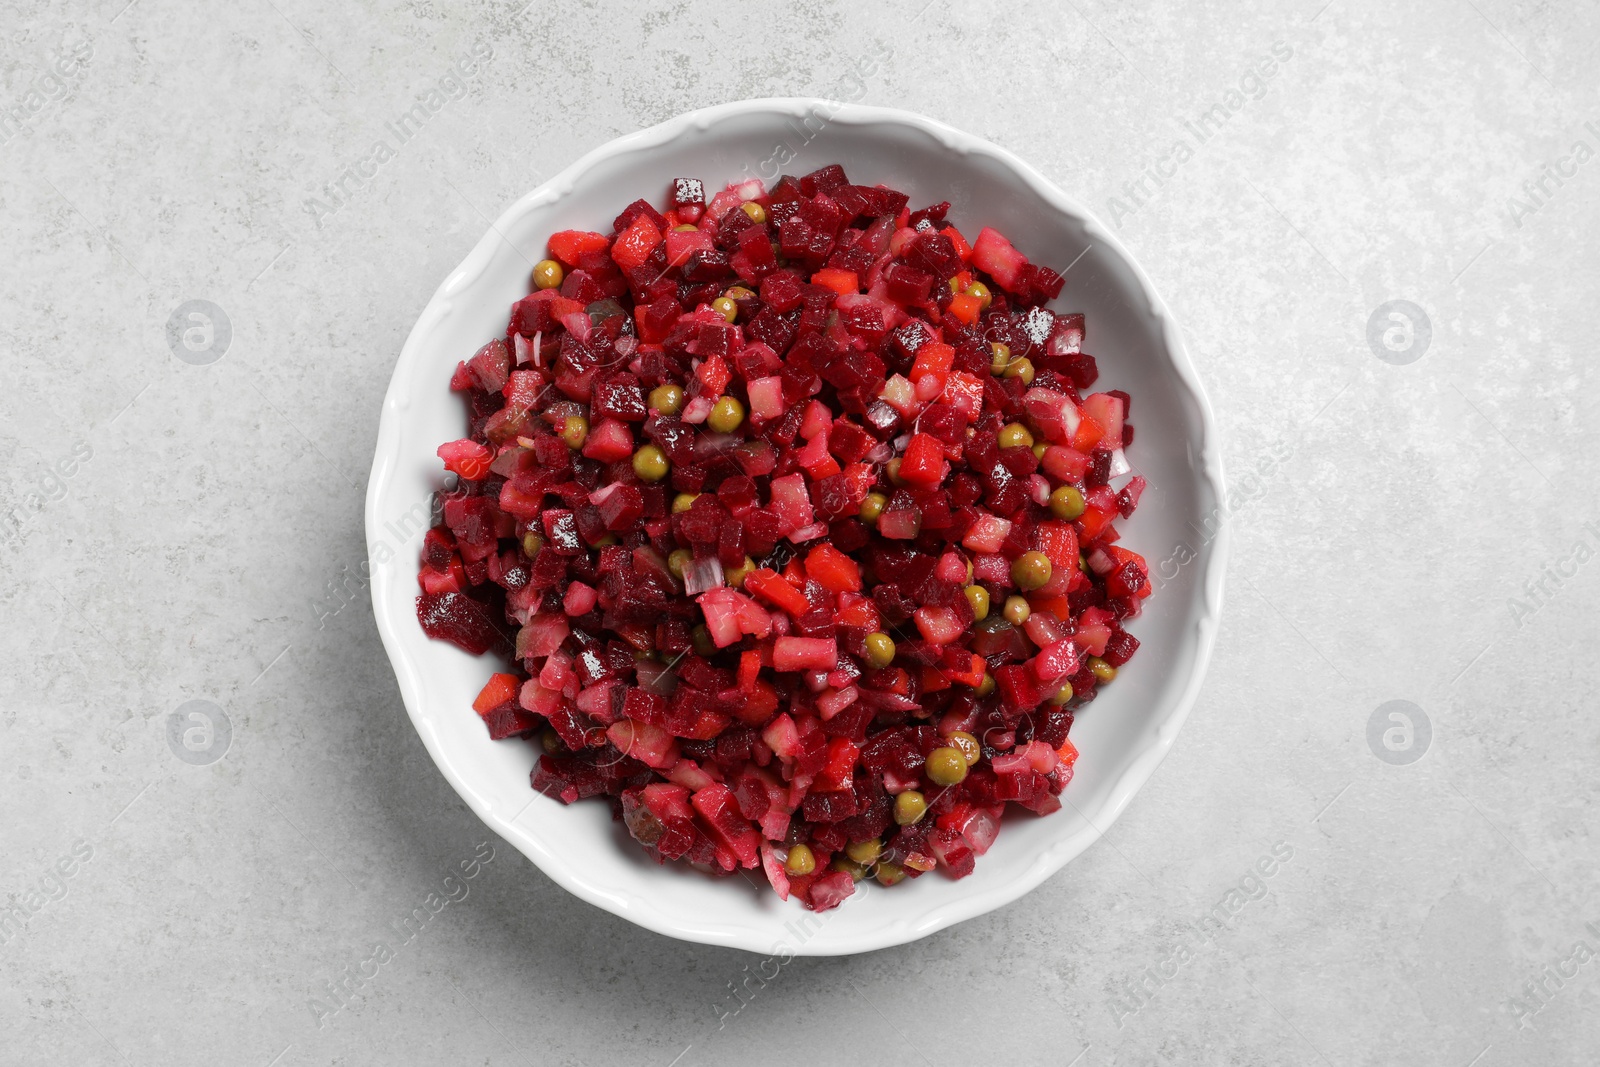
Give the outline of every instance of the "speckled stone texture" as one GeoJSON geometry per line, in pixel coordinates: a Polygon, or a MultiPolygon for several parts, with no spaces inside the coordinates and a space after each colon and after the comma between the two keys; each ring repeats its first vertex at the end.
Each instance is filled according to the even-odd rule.
{"type": "Polygon", "coordinates": [[[1089,0],[1027,12],[968,4],[444,3],[12,2],[0,20],[0,329],[6,349],[0,404],[0,825],[0,1062],[7,1064],[741,1064],[761,1050],[817,1049],[871,1061],[1045,1064],[1440,1065],[1589,1064],[1600,1051],[1600,849],[1594,803],[1600,526],[1596,346],[1600,216],[1600,8],[1573,0],[1356,0],[1128,5],[1089,0]],[[573,899],[483,828],[434,768],[405,716],[361,586],[363,492],[381,396],[404,336],[431,292],[506,205],[598,143],[701,105],[760,95],[816,95],[918,110],[1012,148],[1115,225],[1181,319],[1225,435],[1236,528],[1226,616],[1208,683],[1174,752],[1106,838],[1023,901],[915,944],[858,958],[776,962],[659,938],[573,899]],[[400,139],[388,129],[431,91],[439,108],[400,139]]]}

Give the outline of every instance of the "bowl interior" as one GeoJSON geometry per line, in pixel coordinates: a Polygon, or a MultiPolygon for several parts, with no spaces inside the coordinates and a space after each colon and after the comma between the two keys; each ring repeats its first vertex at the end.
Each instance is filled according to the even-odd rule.
{"type": "Polygon", "coordinates": [[[767,100],[697,113],[608,145],[513,207],[434,296],[404,349],[385,406],[367,508],[375,610],[413,720],[440,767],[482,818],[568,889],[618,914],[672,936],[766,952],[839,954],[903,942],[1012,900],[1057,869],[1106,829],[1168,748],[1200,682],[1218,604],[1221,539],[1204,540],[1216,524],[1220,486],[1208,414],[1178,339],[1136,267],[1106,231],[1041,178],[998,149],[923,119],[874,109],[767,100]],[[465,413],[446,385],[456,362],[504,331],[509,307],[527,292],[530,265],[544,256],[548,234],[566,228],[605,230],[622,207],[640,196],[657,203],[671,177],[698,176],[712,189],[737,178],[800,174],[837,161],[857,184],[889,184],[910,194],[912,205],[950,200],[950,220],[970,237],[986,224],[1003,231],[1031,259],[1070,272],[1056,308],[1087,314],[1086,349],[1100,360],[1100,388],[1130,392],[1137,436],[1128,456],[1150,484],[1137,514],[1122,524],[1123,543],[1147,557],[1161,587],[1129,629],[1143,644],[1129,668],[1078,716],[1071,736],[1082,753],[1062,811],[1046,818],[1015,814],[972,876],[956,883],[936,873],[885,891],[862,891],[836,911],[817,918],[772,894],[758,871],[718,880],[679,866],[656,868],[596,800],[567,807],[531,792],[532,744],[490,741],[469,703],[497,663],[427,639],[415,620],[416,564],[430,494],[441,484],[436,446],[465,433],[465,413]],[[1182,544],[1196,555],[1180,566],[1173,552],[1182,544]]]}

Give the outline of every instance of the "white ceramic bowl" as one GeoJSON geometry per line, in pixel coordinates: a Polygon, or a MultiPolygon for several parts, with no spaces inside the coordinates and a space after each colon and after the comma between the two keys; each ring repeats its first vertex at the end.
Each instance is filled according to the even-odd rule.
{"type": "Polygon", "coordinates": [[[1199,688],[1215,635],[1221,603],[1225,533],[1217,532],[1224,509],[1219,445],[1207,402],[1171,318],[1140,267],[1093,215],[1008,151],[929,119],[899,111],[802,99],[746,101],[697,111],[599,147],[508,209],[430,300],[404,346],[384,402],[366,507],[374,612],[406,706],[426,747],[450,783],[483,820],[567,890],[636,924],[686,940],[776,954],[829,955],[859,952],[908,942],[1015,900],[1060,869],[1106,831],[1171,747],[1199,688]],[[996,844],[968,878],[955,882],[937,872],[883,891],[864,883],[844,906],[818,917],[773,895],[761,876],[713,878],[683,866],[653,865],[598,799],[566,807],[529,789],[534,745],[491,741],[469,704],[497,663],[426,638],[415,616],[417,562],[428,495],[442,483],[436,446],[465,433],[464,407],[446,385],[456,363],[505,330],[510,304],[527,293],[530,264],[544,257],[548,234],[567,228],[604,230],[622,206],[641,196],[658,203],[673,176],[699,176],[711,190],[737,178],[801,174],[835,161],[858,183],[884,183],[909,193],[913,206],[949,199],[951,220],[970,236],[988,224],[1008,235],[1031,260],[1071,271],[1057,308],[1087,313],[1087,349],[1100,359],[1100,388],[1123,388],[1133,396],[1131,461],[1151,482],[1138,512],[1122,525],[1124,542],[1149,559],[1161,588],[1130,628],[1143,645],[1124,673],[1078,716],[1071,737],[1082,753],[1060,812],[1047,817],[1009,816],[996,844]]]}

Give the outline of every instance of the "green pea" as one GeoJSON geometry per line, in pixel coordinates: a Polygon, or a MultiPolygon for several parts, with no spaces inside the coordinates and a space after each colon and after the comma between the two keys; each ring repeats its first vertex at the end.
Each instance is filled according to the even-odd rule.
{"type": "Polygon", "coordinates": [[[880,669],[889,667],[895,658],[896,648],[894,641],[887,634],[880,632],[875,632],[867,635],[864,639],[868,661],[873,666],[880,669]]]}
{"type": "Polygon", "coordinates": [[[671,383],[656,386],[649,395],[648,402],[651,409],[663,415],[676,415],[682,410],[685,394],[681,386],[671,383]]]}
{"type": "Polygon", "coordinates": [[[564,269],[560,263],[551,259],[545,259],[535,265],[532,276],[535,287],[542,290],[555,288],[561,285],[564,279],[564,269]]]}
{"type": "Polygon", "coordinates": [[[785,869],[789,874],[798,876],[810,874],[815,870],[816,862],[813,851],[807,844],[797,843],[789,848],[788,855],[785,864],[785,869]]]}
{"type": "Polygon", "coordinates": [[[986,588],[980,585],[973,584],[965,587],[964,594],[972,610],[975,621],[981,621],[987,618],[990,610],[990,596],[986,588]]]}
{"type": "Polygon", "coordinates": [[[918,790],[906,790],[895,797],[894,816],[895,822],[899,825],[910,825],[920,820],[926,811],[927,803],[925,795],[918,790]]]}
{"type": "Polygon", "coordinates": [[[998,443],[1001,448],[1030,447],[1035,443],[1030,431],[1023,425],[1019,423],[1009,423],[998,432],[998,443]]]}
{"type": "Polygon", "coordinates": [[[1009,596],[1005,601],[1002,611],[1003,619],[1015,627],[1024,624],[1031,613],[1031,608],[1027,600],[1019,596],[1009,596]]]}
{"type": "Polygon", "coordinates": [[[1031,385],[1035,375],[1035,370],[1030,360],[1025,357],[1009,361],[1002,375],[1008,378],[1020,378],[1025,385],[1031,385]]]}
{"type": "Polygon", "coordinates": [[[1049,498],[1049,506],[1053,515],[1062,520],[1071,521],[1080,517],[1086,509],[1086,502],[1083,495],[1076,487],[1069,485],[1062,485],[1053,490],[1049,498]]]}
{"type": "Polygon", "coordinates": [[[718,650],[716,645],[708,631],[704,625],[696,625],[691,632],[691,639],[695,652],[704,657],[713,656],[718,650]]]}
{"type": "Polygon", "coordinates": [[[977,738],[971,733],[964,731],[954,731],[946,739],[950,745],[960,751],[969,765],[975,764],[980,758],[981,748],[977,738]]]}
{"type": "Polygon", "coordinates": [[[1051,564],[1049,559],[1043,552],[1030,551],[1022,554],[1012,564],[1011,575],[1014,582],[1025,591],[1037,590],[1047,584],[1051,577],[1051,564]]]}
{"type": "Polygon", "coordinates": [[[1010,350],[1008,346],[995,341],[991,346],[991,372],[995,377],[1004,375],[1010,363],[1010,350]]]}
{"type": "Polygon", "coordinates": [[[641,480],[652,483],[658,482],[667,476],[671,465],[662,451],[656,444],[647,444],[636,451],[632,459],[632,466],[635,473],[641,480]]]}
{"type": "Polygon", "coordinates": [[[866,875],[867,871],[865,866],[850,859],[845,854],[839,854],[834,857],[830,865],[833,870],[841,871],[850,875],[852,881],[860,882],[866,875]]]}
{"type": "Polygon", "coordinates": [[[706,421],[713,431],[720,433],[732,433],[744,422],[745,410],[741,402],[736,397],[724,395],[716,401],[706,421]]]}
{"type": "Polygon", "coordinates": [[[955,747],[942,747],[932,751],[926,759],[925,774],[935,784],[943,786],[953,786],[964,780],[968,773],[969,765],[963,753],[955,747]]]}
{"type": "Polygon", "coordinates": [[[747,554],[740,566],[724,571],[724,578],[727,585],[734,588],[741,588],[745,579],[756,567],[754,562],[747,554]]]}
{"type": "Polygon", "coordinates": [[[882,847],[882,842],[878,839],[874,838],[866,840],[853,842],[846,845],[844,852],[853,861],[860,864],[869,866],[878,860],[882,847]]]}

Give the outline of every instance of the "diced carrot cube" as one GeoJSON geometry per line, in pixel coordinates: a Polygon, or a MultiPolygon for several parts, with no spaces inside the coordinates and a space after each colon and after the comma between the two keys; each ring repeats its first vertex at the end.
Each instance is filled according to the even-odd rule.
{"type": "Polygon", "coordinates": [[[857,294],[860,288],[858,277],[854,271],[832,268],[817,271],[811,276],[812,283],[832,290],[841,295],[857,294]]]}
{"type": "Polygon", "coordinates": [[[496,708],[516,698],[522,683],[517,675],[506,673],[497,673],[492,675],[473,702],[474,710],[484,716],[496,708]]]}

